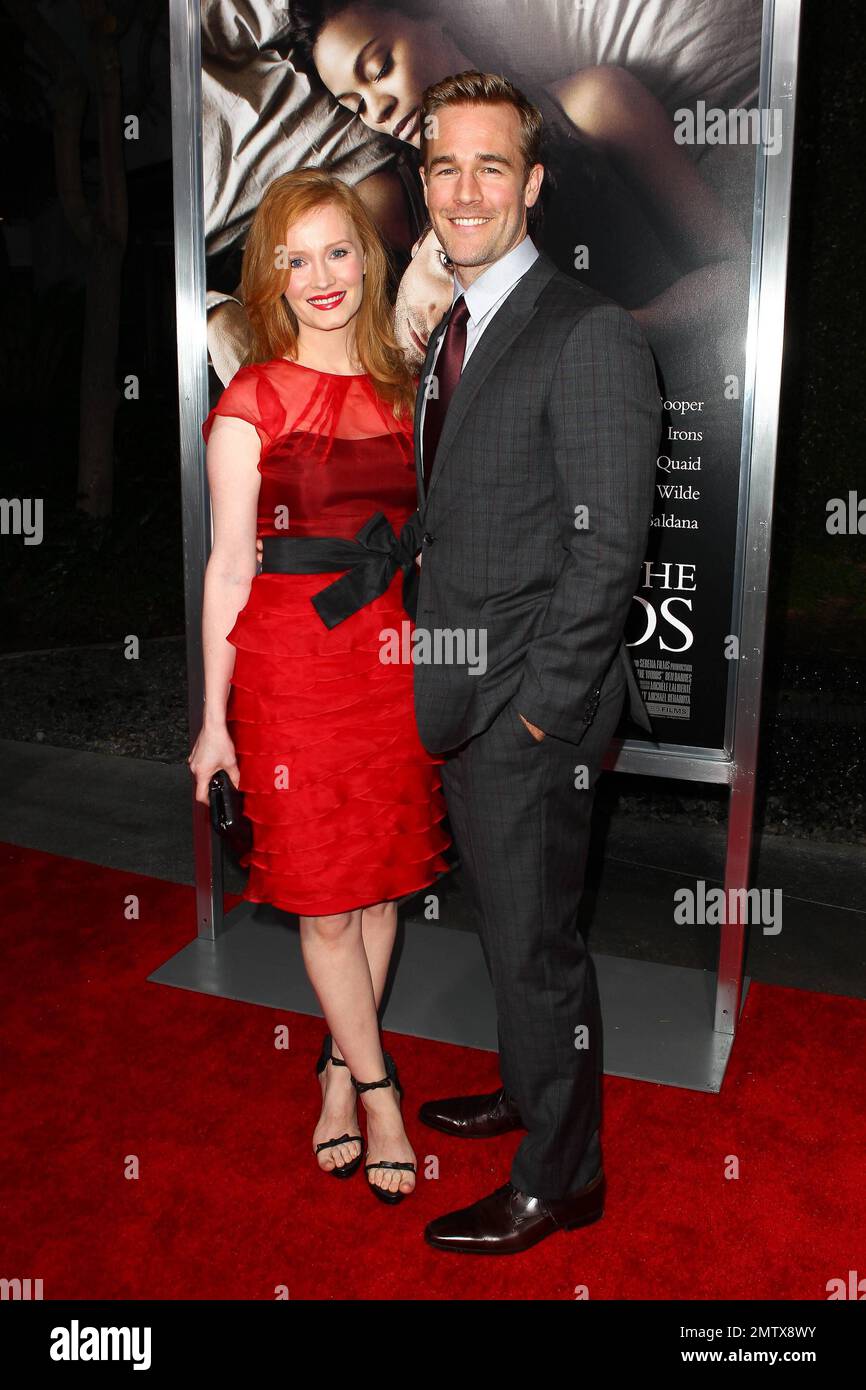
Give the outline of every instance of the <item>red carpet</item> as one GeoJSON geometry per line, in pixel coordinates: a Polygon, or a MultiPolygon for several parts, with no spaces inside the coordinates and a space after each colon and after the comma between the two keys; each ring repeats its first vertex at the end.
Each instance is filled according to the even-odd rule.
{"type": "Polygon", "coordinates": [[[319,1174],[310,1146],[319,1092],[313,1069],[323,1031],[322,1021],[147,983],[146,976],[192,937],[193,890],[158,880],[2,845],[7,894],[2,933],[3,1150],[0,1189],[2,1277],[42,1278],[45,1299],[273,1299],[283,1284],[293,1299],[572,1299],[583,1284],[592,1299],[826,1299],[826,1281],[864,1268],[866,1133],[863,1099],[866,1005],[854,1000],[753,984],[721,1097],[606,1077],[604,1146],[609,1192],[606,1218],[586,1231],[555,1235],[525,1255],[498,1259],[445,1255],[423,1244],[424,1221],[469,1202],[505,1180],[518,1135],[474,1144],[436,1135],[413,1119],[421,1099],[499,1084],[493,1055],[386,1033],[407,1091],[404,1104],[420,1169],[417,1193],[395,1209],[382,1206],[365,1190],[363,1173],[343,1184],[319,1174]],[[274,1049],[274,1028],[283,1021],[290,1025],[291,1051],[274,1049]],[[140,898],[140,920],[127,920],[124,903],[131,893],[140,898]],[[423,1162],[437,1156],[440,1178],[423,1180],[423,1162]],[[731,1154],[739,1158],[739,1180],[724,1177],[731,1154]]]}

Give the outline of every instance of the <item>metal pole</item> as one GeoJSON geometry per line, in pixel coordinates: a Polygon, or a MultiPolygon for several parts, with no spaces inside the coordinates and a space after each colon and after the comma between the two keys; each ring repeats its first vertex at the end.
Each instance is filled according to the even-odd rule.
{"type": "MultiPolygon", "coordinates": [[[[190,748],[198,736],[202,721],[204,686],[201,622],[204,572],[211,541],[211,521],[201,425],[208,408],[201,120],[200,10],[198,0],[170,0],[170,30],[174,221],[178,360],[180,455],[183,530],[183,551],[190,748]]],[[[196,801],[190,777],[195,861],[197,935],[213,940],[223,927],[222,846],[212,831],[207,808],[196,801]]]]}
{"type": "Polygon", "coordinates": [[[779,0],[765,15],[764,53],[769,39],[769,59],[762,70],[760,108],[781,111],[782,150],[772,155],[762,148],[758,159],[763,166],[756,191],[756,213],[760,199],[760,245],[753,256],[752,306],[747,353],[747,380],[755,382],[751,398],[751,441],[744,428],[744,455],[750,443],[750,467],[743,470],[747,522],[739,544],[737,568],[742,577],[735,589],[739,603],[732,631],[739,635],[739,658],[736,666],[732,745],[733,772],[731,782],[725,876],[725,902],[736,904],[721,931],[714,1030],[735,1035],[742,989],[745,927],[740,909],[743,898],[733,898],[731,890],[749,888],[762,683],[779,400],[783,346],[800,0],[779,0]],[[755,296],[755,276],[759,276],[759,293],[755,296]]]}

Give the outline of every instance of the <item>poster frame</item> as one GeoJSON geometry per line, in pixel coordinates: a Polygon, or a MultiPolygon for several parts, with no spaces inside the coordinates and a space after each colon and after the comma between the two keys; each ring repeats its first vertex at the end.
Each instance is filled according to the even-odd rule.
{"type": "MultiPolygon", "coordinates": [[[[605,766],[619,772],[727,785],[730,793],[724,878],[726,889],[749,888],[750,876],[782,360],[801,0],[764,0],[758,108],[782,111],[782,150],[771,155],[758,145],[753,210],[751,274],[747,323],[741,457],[730,634],[738,639],[738,657],[729,663],[723,747],[712,748],[628,739],[614,745],[605,766]]],[[[204,691],[201,616],[204,572],[210,545],[210,512],[201,424],[208,411],[200,9],[199,0],[170,0],[171,90],[180,454],[190,747],[201,727],[204,691]]],[[[211,830],[207,808],[195,800],[192,788],[197,935],[213,940],[224,930],[222,845],[211,830]]],[[[729,919],[721,928],[714,1030],[734,1034],[742,988],[745,923],[729,919]]]]}

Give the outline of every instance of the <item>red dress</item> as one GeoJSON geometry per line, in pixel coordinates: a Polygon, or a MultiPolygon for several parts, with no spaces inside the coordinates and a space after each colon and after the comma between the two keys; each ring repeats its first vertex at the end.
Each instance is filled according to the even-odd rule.
{"type": "MultiPolygon", "coordinates": [[[[323,574],[258,573],[227,640],[236,648],[226,717],[237,755],[245,811],[253,823],[253,847],[241,863],[251,871],[243,897],[307,916],[335,913],[403,896],[430,884],[449,868],[441,854],[450,842],[442,822],[446,812],[437,759],[420,742],[414,716],[412,664],[382,662],[383,629],[412,633],[402,599],[402,573],[398,570],[385,592],[329,630],[309,599],[346,571],[323,574]]],[[[262,443],[256,535],[329,536],[352,539],[376,510],[384,513],[397,535],[416,507],[412,425],[395,420],[390,406],[379,399],[368,376],[330,375],[281,358],[239,369],[202,425],[206,441],[215,415],[234,415],[255,425],[262,443]]]]}

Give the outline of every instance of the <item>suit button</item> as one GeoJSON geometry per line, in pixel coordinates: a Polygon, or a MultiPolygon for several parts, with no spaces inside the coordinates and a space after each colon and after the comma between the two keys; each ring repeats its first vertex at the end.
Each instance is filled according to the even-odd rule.
{"type": "Polygon", "coordinates": [[[428,532],[425,532],[423,536],[423,543],[426,545],[431,545],[434,541],[434,536],[428,532]]]}

